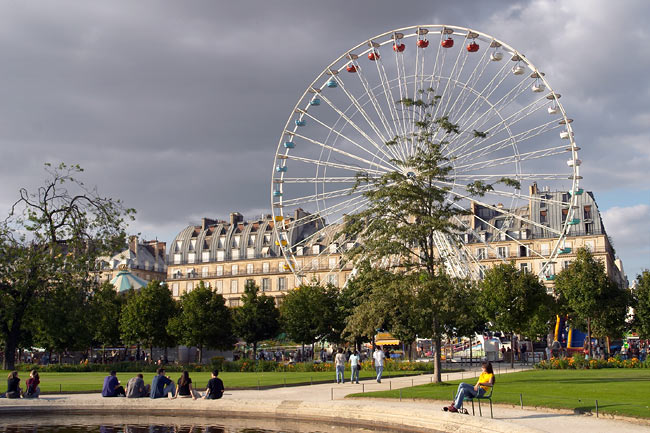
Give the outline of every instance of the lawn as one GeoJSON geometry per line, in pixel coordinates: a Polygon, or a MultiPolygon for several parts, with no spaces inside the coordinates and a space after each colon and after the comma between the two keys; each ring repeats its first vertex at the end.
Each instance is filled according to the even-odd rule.
{"type": "MultiPolygon", "coordinates": [[[[258,373],[248,372],[220,372],[219,376],[223,381],[226,388],[252,388],[283,385],[288,384],[307,384],[315,382],[335,381],[335,372],[262,372],[258,373]]],[[[42,392],[101,392],[104,377],[108,374],[103,372],[41,372],[40,376],[42,392]]],[[[204,390],[210,377],[210,372],[191,372],[190,376],[198,390],[204,390]]],[[[117,376],[124,387],[129,379],[137,374],[132,372],[118,372],[117,376]]],[[[404,371],[396,372],[385,372],[384,377],[390,377],[395,375],[420,374],[421,372],[404,371]]],[[[360,378],[369,378],[374,377],[374,370],[361,370],[360,378]]],[[[19,372],[22,387],[29,376],[29,372],[19,372]]],[[[150,383],[155,373],[143,373],[145,383],[150,383]]],[[[180,377],[180,373],[168,372],[168,376],[175,381],[180,377]]],[[[0,378],[5,378],[9,372],[0,370],[0,378]]],[[[349,380],[350,371],[346,371],[345,378],[349,380]]]]}
{"type": "MultiPolygon", "coordinates": [[[[650,418],[650,369],[600,369],[598,370],[535,370],[496,376],[493,402],[520,405],[520,395],[525,406],[574,409],[595,412],[596,399],[598,401],[599,412],[646,418],[650,418]]],[[[450,402],[460,380],[439,384],[429,384],[402,389],[401,394],[402,398],[434,399],[450,402]]],[[[400,390],[350,395],[356,397],[399,398],[400,390]]],[[[477,379],[465,380],[473,384],[477,379]]]]}

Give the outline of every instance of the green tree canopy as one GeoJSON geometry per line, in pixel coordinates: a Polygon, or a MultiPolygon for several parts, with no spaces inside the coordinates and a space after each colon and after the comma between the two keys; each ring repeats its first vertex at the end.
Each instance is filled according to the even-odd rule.
{"type": "Polygon", "coordinates": [[[483,279],[480,284],[481,290],[480,304],[484,315],[491,323],[493,329],[512,333],[514,341],[514,333],[529,335],[538,331],[532,326],[539,321],[546,323],[552,318],[553,310],[550,306],[554,304],[552,296],[548,295],[546,289],[537,276],[531,273],[517,270],[513,263],[497,265],[487,270],[483,279]]]}
{"type": "Polygon", "coordinates": [[[303,285],[286,294],[280,306],[280,315],[283,329],[292,340],[303,345],[310,345],[322,336],[323,328],[327,305],[326,293],[325,288],[320,285],[303,285]]]}
{"type": "Polygon", "coordinates": [[[248,344],[253,345],[253,356],[256,356],[257,345],[260,341],[274,337],[279,333],[280,327],[280,314],[274,299],[263,294],[259,296],[259,287],[252,281],[248,281],[245,286],[243,295],[241,299],[242,305],[234,310],[234,326],[236,335],[241,338],[248,344]]]}
{"type": "Polygon", "coordinates": [[[169,333],[175,336],[178,342],[185,345],[199,347],[199,362],[203,361],[203,347],[224,350],[231,350],[236,342],[233,330],[233,321],[231,311],[226,305],[223,296],[212,291],[201,281],[195,289],[182,295],[179,307],[179,314],[171,318],[168,327],[169,333]]]}
{"type": "MultiPolygon", "coordinates": [[[[627,309],[631,302],[629,293],[625,290],[620,288],[607,276],[604,264],[595,258],[590,251],[585,248],[579,248],[576,253],[576,259],[556,276],[555,283],[555,288],[559,301],[564,313],[568,314],[571,322],[577,326],[587,325],[588,337],[591,341],[592,329],[601,337],[620,337],[624,331],[627,309]]],[[[592,348],[589,344],[590,357],[592,348]]]]}
{"type": "MultiPolygon", "coordinates": [[[[386,268],[402,276],[404,283],[423,285],[426,290],[435,290],[430,299],[443,299],[447,288],[437,282],[440,267],[445,265],[437,246],[448,241],[452,244],[460,242],[458,235],[465,230],[458,217],[470,213],[457,203],[462,198],[453,193],[450,185],[454,184],[451,174],[453,167],[451,159],[444,154],[444,146],[456,135],[461,133],[460,127],[446,116],[435,118],[436,106],[440,98],[431,89],[422,92],[419,100],[403,99],[398,101],[404,110],[412,110],[413,128],[405,128],[414,132],[396,137],[386,143],[387,147],[406,142],[413,151],[402,159],[394,159],[390,161],[395,170],[379,175],[357,174],[357,188],[363,188],[363,195],[367,202],[366,210],[346,217],[344,232],[349,238],[357,240],[357,246],[351,250],[350,255],[353,260],[366,259],[377,266],[386,268]],[[406,278],[408,273],[418,274],[416,278],[406,278]]],[[[431,318],[429,329],[436,346],[434,364],[436,382],[441,380],[440,351],[443,323],[436,310],[430,310],[435,317],[431,318]]],[[[466,186],[471,195],[479,196],[492,189],[492,185],[477,181],[466,186]]],[[[514,182],[507,179],[502,179],[498,182],[514,182]]]]}
{"type": "Polygon", "coordinates": [[[129,343],[140,343],[150,348],[157,347],[167,348],[175,344],[175,338],[167,332],[169,322],[177,313],[177,304],[166,285],[157,281],[152,281],[140,290],[128,294],[126,302],[123,307],[120,319],[120,333],[123,341],[129,343]]]}
{"type": "MultiPolygon", "coordinates": [[[[53,313],[48,302],[58,298],[63,302],[66,295],[85,301],[96,285],[94,281],[95,260],[99,255],[111,252],[125,243],[125,227],[127,219],[133,218],[134,210],[125,208],[120,201],[100,196],[96,189],[87,187],[78,177],[84,170],[77,165],[68,166],[63,164],[54,167],[46,163],[47,178],[42,186],[31,192],[24,188],[19,190],[19,197],[12,207],[0,231],[0,332],[5,344],[4,368],[13,370],[15,361],[15,349],[21,345],[21,336],[26,335],[25,324],[39,318],[41,324],[56,321],[55,317],[40,316],[53,313]]],[[[78,321],[71,317],[72,325],[81,328],[78,333],[80,337],[88,331],[87,320],[78,321]]],[[[56,336],[48,335],[46,327],[40,327],[39,334],[53,344],[56,336]]],[[[73,347],[77,345],[69,342],[61,345],[73,347]]]]}
{"type": "Polygon", "coordinates": [[[635,311],[633,324],[636,331],[641,339],[650,339],[650,271],[646,269],[641,274],[637,276],[636,287],[634,293],[634,303],[633,303],[635,311]]]}

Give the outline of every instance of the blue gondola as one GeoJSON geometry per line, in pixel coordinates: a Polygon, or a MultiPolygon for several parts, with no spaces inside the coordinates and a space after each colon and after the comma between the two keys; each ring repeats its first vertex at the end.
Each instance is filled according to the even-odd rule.
{"type": "Polygon", "coordinates": [[[565,247],[567,248],[561,248],[559,251],[560,254],[568,254],[572,252],[572,248],[571,248],[565,247]]]}
{"type": "Polygon", "coordinates": [[[581,187],[580,189],[577,189],[574,194],[577,195],[582,195],[584,191],[581,187]]]}
{"type": "Polygon", "coordinates": [[[280,165],[276,166],[276,172],[287,172],[287,167],[285,166],[278,166],[280,165]]]}
{"type": "Polygon", "coordinates": [[[320,100],[319,98],[314,98],[310,101],[310,105],[313,106],[319,106],[321,101],[320,100]]]}
{"type": "Polygon", "coordinates": [[[273,196],[275,197],[279,197],[282,196],[282,192],[278,190],[276,190],[273,192],[273,196]]]}
{"type": "Polygon", "coordinates": [[[327,83],[327,87],[330,88],[334,88],[338,87],[338,84],[336,80],[332,79],[330,79],[327,83]]]}
{"type": "Polygon", "coordinates": [[[306,125],[306,120],[296,120],[295,122],[296,126],[297,126],[301,127],[306,125]]]}
{"type": "Polygon", "coordinates": [[[286,141],[288,142],[284,142],[283,146],[288,149],[292,149],[295,148],[295,143],[294,143],[290,141],[286,141]]]}
{"type": "Polygon", "coordinates": [[[568,225],[576,225],[580,223],[580,219],[578,218],[573,218],[572,220],[568,221],[568,225]]]}

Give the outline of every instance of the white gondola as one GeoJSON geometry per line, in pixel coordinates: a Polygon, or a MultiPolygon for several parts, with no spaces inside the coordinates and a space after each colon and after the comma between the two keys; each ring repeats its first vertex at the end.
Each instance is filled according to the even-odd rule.
{"type": "Polygon", "coordinates": [[[559,112],[559,108],[558,107],[554,105],[555,106],[551,106],[547,108],[549,109],[547,110],[549,114],[554,115],[552,114],[557,114],[559,112]]]}
{"type": "Polygon", "coordinates": [[[503,53],[499,51],[496,51],[492,53],[491,52],[490,59],[493,61],[501,61],[503,58],[503,53]]]}
{"type": "Polygon", "coordinates": [[[541,82],[539,83],[535,83],[531,88],[533,92],[538,93],[542,92],[545,90],[546,86],[542,83],[541,82]]]}
{"type": "Polygon", "coordinates": [[[523,66],[519,65],[515,65],[512,69],[513,74],[516,75],[523,75],[525,71],[525,69],[523,66]]]}
{"type": "Polygon", "coordinates": [[[581,161],[580,159],[576,159],[575,161],[572,159],[567,161],[567,165],[570,167],[572,167],[576,166],[576,167],[581,165],[581,161]]]}
{"type": "Polygon", "coordinates": [[[567,131],[563,131],[561,132],[560,133],[560,137],[563,139],[568,139],[574,134],[567,131]]]}

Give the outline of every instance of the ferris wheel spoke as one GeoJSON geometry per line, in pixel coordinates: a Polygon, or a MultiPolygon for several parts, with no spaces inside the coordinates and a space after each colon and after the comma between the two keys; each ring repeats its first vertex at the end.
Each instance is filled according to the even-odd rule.
{"type": "MultiPolygon", "coordinates": [[[[382,158],[368,149],[334,128],[334,127],[326,124],[310,114],[311,113],[305,111],[304,115],[326,128],[332,133],[344,139],[365,152],[366,152],[375,157],[379,157],[382,162],[391,165],[390,161],[394,158],[385,152],[384,147],[379,145],[368,137],[365,133],[362,134],[371,145],[379,152],[384,155],[387,159],[382,158]]],[[[341,116],[355,129],[359,132],[358,126],[353,122],[349,121],[346,115],[341,116]]],[[[321,95],[321,98],[329,104],[329,100],[325,97],[321,95]]],[[[297,133],[287,131],[288,133],[293,135],[297,133]]],[[[334,109],[338,111],[338,108],[334,109]]]]}
{"type": "MultiPolygon", "coordinates": [[[[439,111],[442,105],[446,98],[450,98],[447,94],[450,85],[455,72],[458,68],[458,64],[461,58],[461,54],[466,53],[464,50],[460,49],[457,54],[456,59],[452,68],[447,78],[445,86],[441,95],[441,97],[436,107],[433,117],[433,120],[445,115],[444,111],[439,115],[439,111]]],[[[466,34],[463,42],[463,46],[467,39],[467,36],[466,34]]],[[[468,57],[465,55],[465,59],[468,57]]],[[[441,79],[444,77],[440,77],[441,79]]],[[[434,135],[434,139],[436,138],[434,135]]],[[[437,131],[436,134],[437,137],[437,131]]]]}
{"type": "MultiPolygon", "coordinates": [[[[527,90],[526,81],[522,80],[501,98],[492,105],[487,99],[483,99],[484,103],[486,103],[490,106],[490,110],[487,110],[479,116],[470,124],[465,126],[460,124],[461,130],[466,130],[473,129],[480,130],[495,116],[501,117],[500,111],[506,107],[520,95],[527,90]]],[[[501,122],[497,123],[495,126],[501,125],[507,128],[509,124],[505,124],[505,120],[502,118],[501,122]]],[[[494,133],[493,127],[486,131],[481,131],[487,133],[494,133]]],[[[451,145],[455,141],[453,138],[447,146],[451,145]]],[[[455,139],[459,139],[456,135],[455,139]]]]}
{"type": "Polygon", "coordinates": [[[321,166],[325,167],[341,169],[352,171],[356,173],[361,173],[359,172],[376,174],[380,175],[385,173],[384,171],[368,168],[363,168],[359,166],[350,165],[346,164],[307,158],[302,157],[290,154],[284,156],[286,159],[301,162],[308,164],[311,164],[317,167],[321,166]]]}
{"type": "MultiPolygon", "coordinates": [[[[473,146],[463,149],[459,148],[453,149],[454,153],[447,153],[445,157],[456,157],[455,162],[457,163],[487,155],[508,147],[511,147],[514,141],[519,146],[526,141],[534,138],[544,133],[551,131],[560,127],[554,119],[552,121],[518,133],[489,144],[484,144],[484,147],[473,146]],[[460,150],[466,150],[460,156],[456,156],[460,150]],[[475,149],[472,151],[467,151],[470,149],[475,149]]],[[[568,146],[562,146],[564,149],[568,146]]]]}
{"type": "Polygon", "coordinates": [[[300,205],[312,202],[344,197],[361,194],[365,191],[372,189],[369,185],[362,185],[364,186],[357,187],[353,186],[336,190],[325,192],[289,199],[283,200],[282,204],[285,206],[300,205]]]}
{"type": "MultiPolygon", "coordinates": [[[[553,199],[542,198],[541,196],[535,196],[523,193],[520,190],[506,191],[495,189],[485,193],[486,196],[496,196],[500,197],[509,198],[514,201],[524,200],[532,202],[544,203],[556,206],[569,206],[569,203],[553,199]]],[[[438,181],[438,183],[447,185],[451,187],[458,187],[458,185],[451,182],[438,181]]]]}
{"type": "MultiPolygon", "coordinates": [[[[382,142],[388,141],[389,137],[383,134],[378,127],[370,117],[363,107],[359,102],[346,88],[343,80],[337,79],[339,83],[341,89],[357,109],[358,111],[377,135],[382,142]]],[[[357,70],[357,75],[361,73],[362,68],[355,62],[357,70]]]]}
{"type": "MultiPolygon", "coordinates": [[[[471,194],[467,193],[461,193],[455,190],[450,190],[449,193],[458,197],[465,200],[472,201],[484,207],[495,211],[503,215],[507,216],[511,216],[516,219],[522,222],[538,227],[542,229],[560,236],[562,235],[562,231],[559,231],[549,226],[546,226],[542,224],[525,217],[511,213],[507,210],[487,203],[483,201],[478,199],[471,194]]],[[[460,185],[456,184],[457,188],[460,185]]]]}
{"type": "Polygon", "coordinates": [[[529,160],[543,158],[570,152],[570,149],[565,146],[555,146],[549,148],[526,152],[499,158],[489,160],[485,160],[463,165],[454,165],[454,168],[457,173],[465,173],[503,165],[507,165],[529,160]]]}
{"type": "MultiPolygon", "coordinates": [[[[322,229],[321,229],[306,237],[300,241],[292,245],[292,247],[296,247],[303,246],[307,244],[312,240],[319,237],[322,233],[322,229]]],[[[364,199],[356,202],[350,209],[350,213],[356,212],[363,208],[367,203],[368,199],[364,199]]],[[[312,216],[316,219],[307,219],[307,217],[303,217],[301,220],[296,220],[294,224],[299,222],[301,224],[317,219],[326,217],[322,212],[317,213],[312,216]]],[[[340,215],[334,220],[329,224],[333,225],[339,223],[343,221],[346,215],[340,215]]],[[[341,211],[340,209],[335,213],[340,213],[341,211]]]]}
{"type": "MultiPolygon", "coordinates": [[[[330,145],[328,145],[319,141],[297,133],[291,133],[296,137],[300,138],[323,148],[340,154],[352,159],[362,162],[366,163],[372,167],[381,168],[387,171],[390,171],[398,169],[390,162],[382,159],[380,161],[387,165],[380,164],[380,163],[376,161],[371,161],[367,159],[353,154],[330,145]]],[[[376,154],[374,154],[367,149],[357,145],[358,147],[374,157],[376,157],[376,154]]]]}
{"type": "MultiPolygon", "coordinates": [[[[281,182],[286,184],[295,183],[305,183],[309,184],[318,183],[353,183],[353,184],[357,182],[357,177],[346,177],[343,176],[339,177],[283,177],[281,182]]],[[[371,180],[375,180],[379,179],[378,175],[377,177],[370,177],[371,180]]]]}
{"type": "Polygon", "coordinates": [[[391,139],[398,134],[393,129],[391,123],[389,122],[383,109],[372,87],[365,76],[363,70],[360,70],[357,75],[360,81],[374,108],[376,113],[385,129],[387,134],[391,139]]]}

